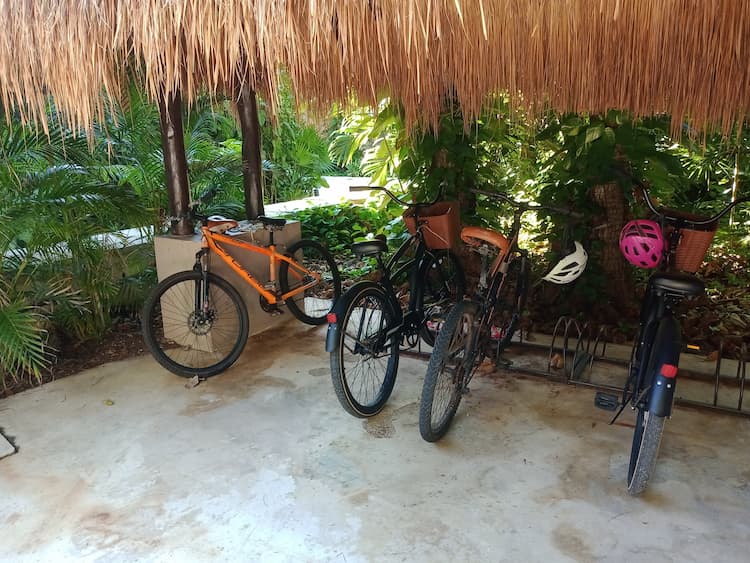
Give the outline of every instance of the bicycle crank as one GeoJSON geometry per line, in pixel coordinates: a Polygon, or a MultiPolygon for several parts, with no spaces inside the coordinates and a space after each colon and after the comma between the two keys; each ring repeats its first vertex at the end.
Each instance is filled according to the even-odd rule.
{"type": "Polygon", "coordinates": [[[283,311],[278,307],[278,303],[271,304],[264,296],[260,295],[259,298],[259,305],[263,311],[274,316],[277,316],[283,314],[283,311]]]}

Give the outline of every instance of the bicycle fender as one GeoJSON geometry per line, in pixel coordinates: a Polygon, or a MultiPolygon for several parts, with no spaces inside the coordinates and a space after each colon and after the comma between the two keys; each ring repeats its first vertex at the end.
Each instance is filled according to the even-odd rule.
{"type": "Polygon", "coordinates": [[[648,403],[648,410],[655,415],[667,418],[671,413],[676,384],[677,370],[681,348],[681,332],[679,323],[673,316],[667,316],[660,321],[654,340],[652,351],[652,363],[654,372],[650,374],[652,386],[648,403]]]}
{"type": "MultiPolygon", "coordinates": [[[[338,299],[329,315],[329,319],[333,318],[337,319],[343,317],[354,299],[359,295],[360,291],[368,287],[375,288],[382,293],[386,293],[380,284],[367,280],[357,282],[353,285],[343,294],[338,299]]],[[[335,351],[339,338],[341,327],[340,323],[336,322],[329,322],[326,337],[325,351],[329,353],[335,351]]]]}

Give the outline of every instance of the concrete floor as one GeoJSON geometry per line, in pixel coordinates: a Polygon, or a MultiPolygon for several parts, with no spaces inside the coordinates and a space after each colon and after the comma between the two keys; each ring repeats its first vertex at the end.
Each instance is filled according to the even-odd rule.
{"type": "Polygon", "coordinates": [[[394,396],[385,411],[367,422],[349,417],[338,405],[329,380],[328,358],[323,349],[324,331],[292,323],[253,338],[241,359],[230,371],[189,390],[183,380],[159,368],[149,356],[106,365],[0,401],[0,425],[20,450],[0,462],[0,561],[514,561],[750,561],[750,419],[679,409],[668,423],[657,473],[649,490],[640,498],[629,498],[624,485],[632,416],[616,427],[606,425],[610,414],[593,408],[593,391],[493,373],[476,379],[447,437],[438,446],[421,441],[416,424],[424,362],[403,358],[394,396]]]}

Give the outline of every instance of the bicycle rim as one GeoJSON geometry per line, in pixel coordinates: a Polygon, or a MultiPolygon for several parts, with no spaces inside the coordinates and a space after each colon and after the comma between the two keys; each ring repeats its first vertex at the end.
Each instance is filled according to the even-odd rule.
{"type": "Polygon", "coordinates": [[[422,309],[424,313],[424,326],[420,333],[424,341],[430,346],[435,345],[436,337],[449,312],[454,305],[463,298],[465,291],[465,281],[463,271],[457,257],[449,251],[433,252],[434,256],[427,266],[423,281],[424,285],[422,309]]]}
{"type": "Polygon", "coordinates": [[[352,415],[362,417],[372,416],[381,410],[390,396],[395,382],[399,356],[398,333],[386,339],[385,334],[388,327],[393,325],[393,315],[384,292],[378,288],[366,288],[353,299],[341,320],[340,337],[337,348],[331,355],[333,384],[338,398],[343,407],[352,415]]]}
{"type": "Polygon", "coordinates": [[[171,276],[160,283],[149,298],[144,308],[144,340],[157,361],[164,367],[175,374],[186,377],[198,376],[207,377],[223,372],[239,357],[247,340],[249,326],[246,308],[238,293],[228,282],[214,275],[209,275],[209,302],[196,311],[196,290],[200,296],[203,281],[201,272],[187,271],[171,276]]]}
{"type": "MultiPolygon", "coordinates": [[[[288,247],[288,254],[293,256],[298,263],[309,271],[317,275],[319,281],[307,289],[287,300],[286,305],[290,312],[302,322],[312,325],[320,325],[326,323],[326,315],[332,308],[341,293],[341,286],[340,275],[334,259],[325,247],[315,241],[307,240],[301,240],[288,247]]],[[[295,289],[315,282],[315,278],[296,269],[294,265],[290,265],[286,262],[281,262],[279,269],[279,282],[282,292],[286,294],[295,289]]]]}

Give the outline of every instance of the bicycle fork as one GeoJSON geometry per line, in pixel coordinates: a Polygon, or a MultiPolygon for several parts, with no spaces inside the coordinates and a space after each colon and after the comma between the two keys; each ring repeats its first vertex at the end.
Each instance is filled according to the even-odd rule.
{"type": "Polygon", "coordinates": [[[204,259],[207,255],[209,251],[208,247],[203,247],[197,253],[193,270],[201,273],[201,279],[196,285],[194,299],[194,313],[195,317],[194,322],[205,321],[210,309],[209,288],[209,274],[208,267],[204,267],[204,259]]]}

